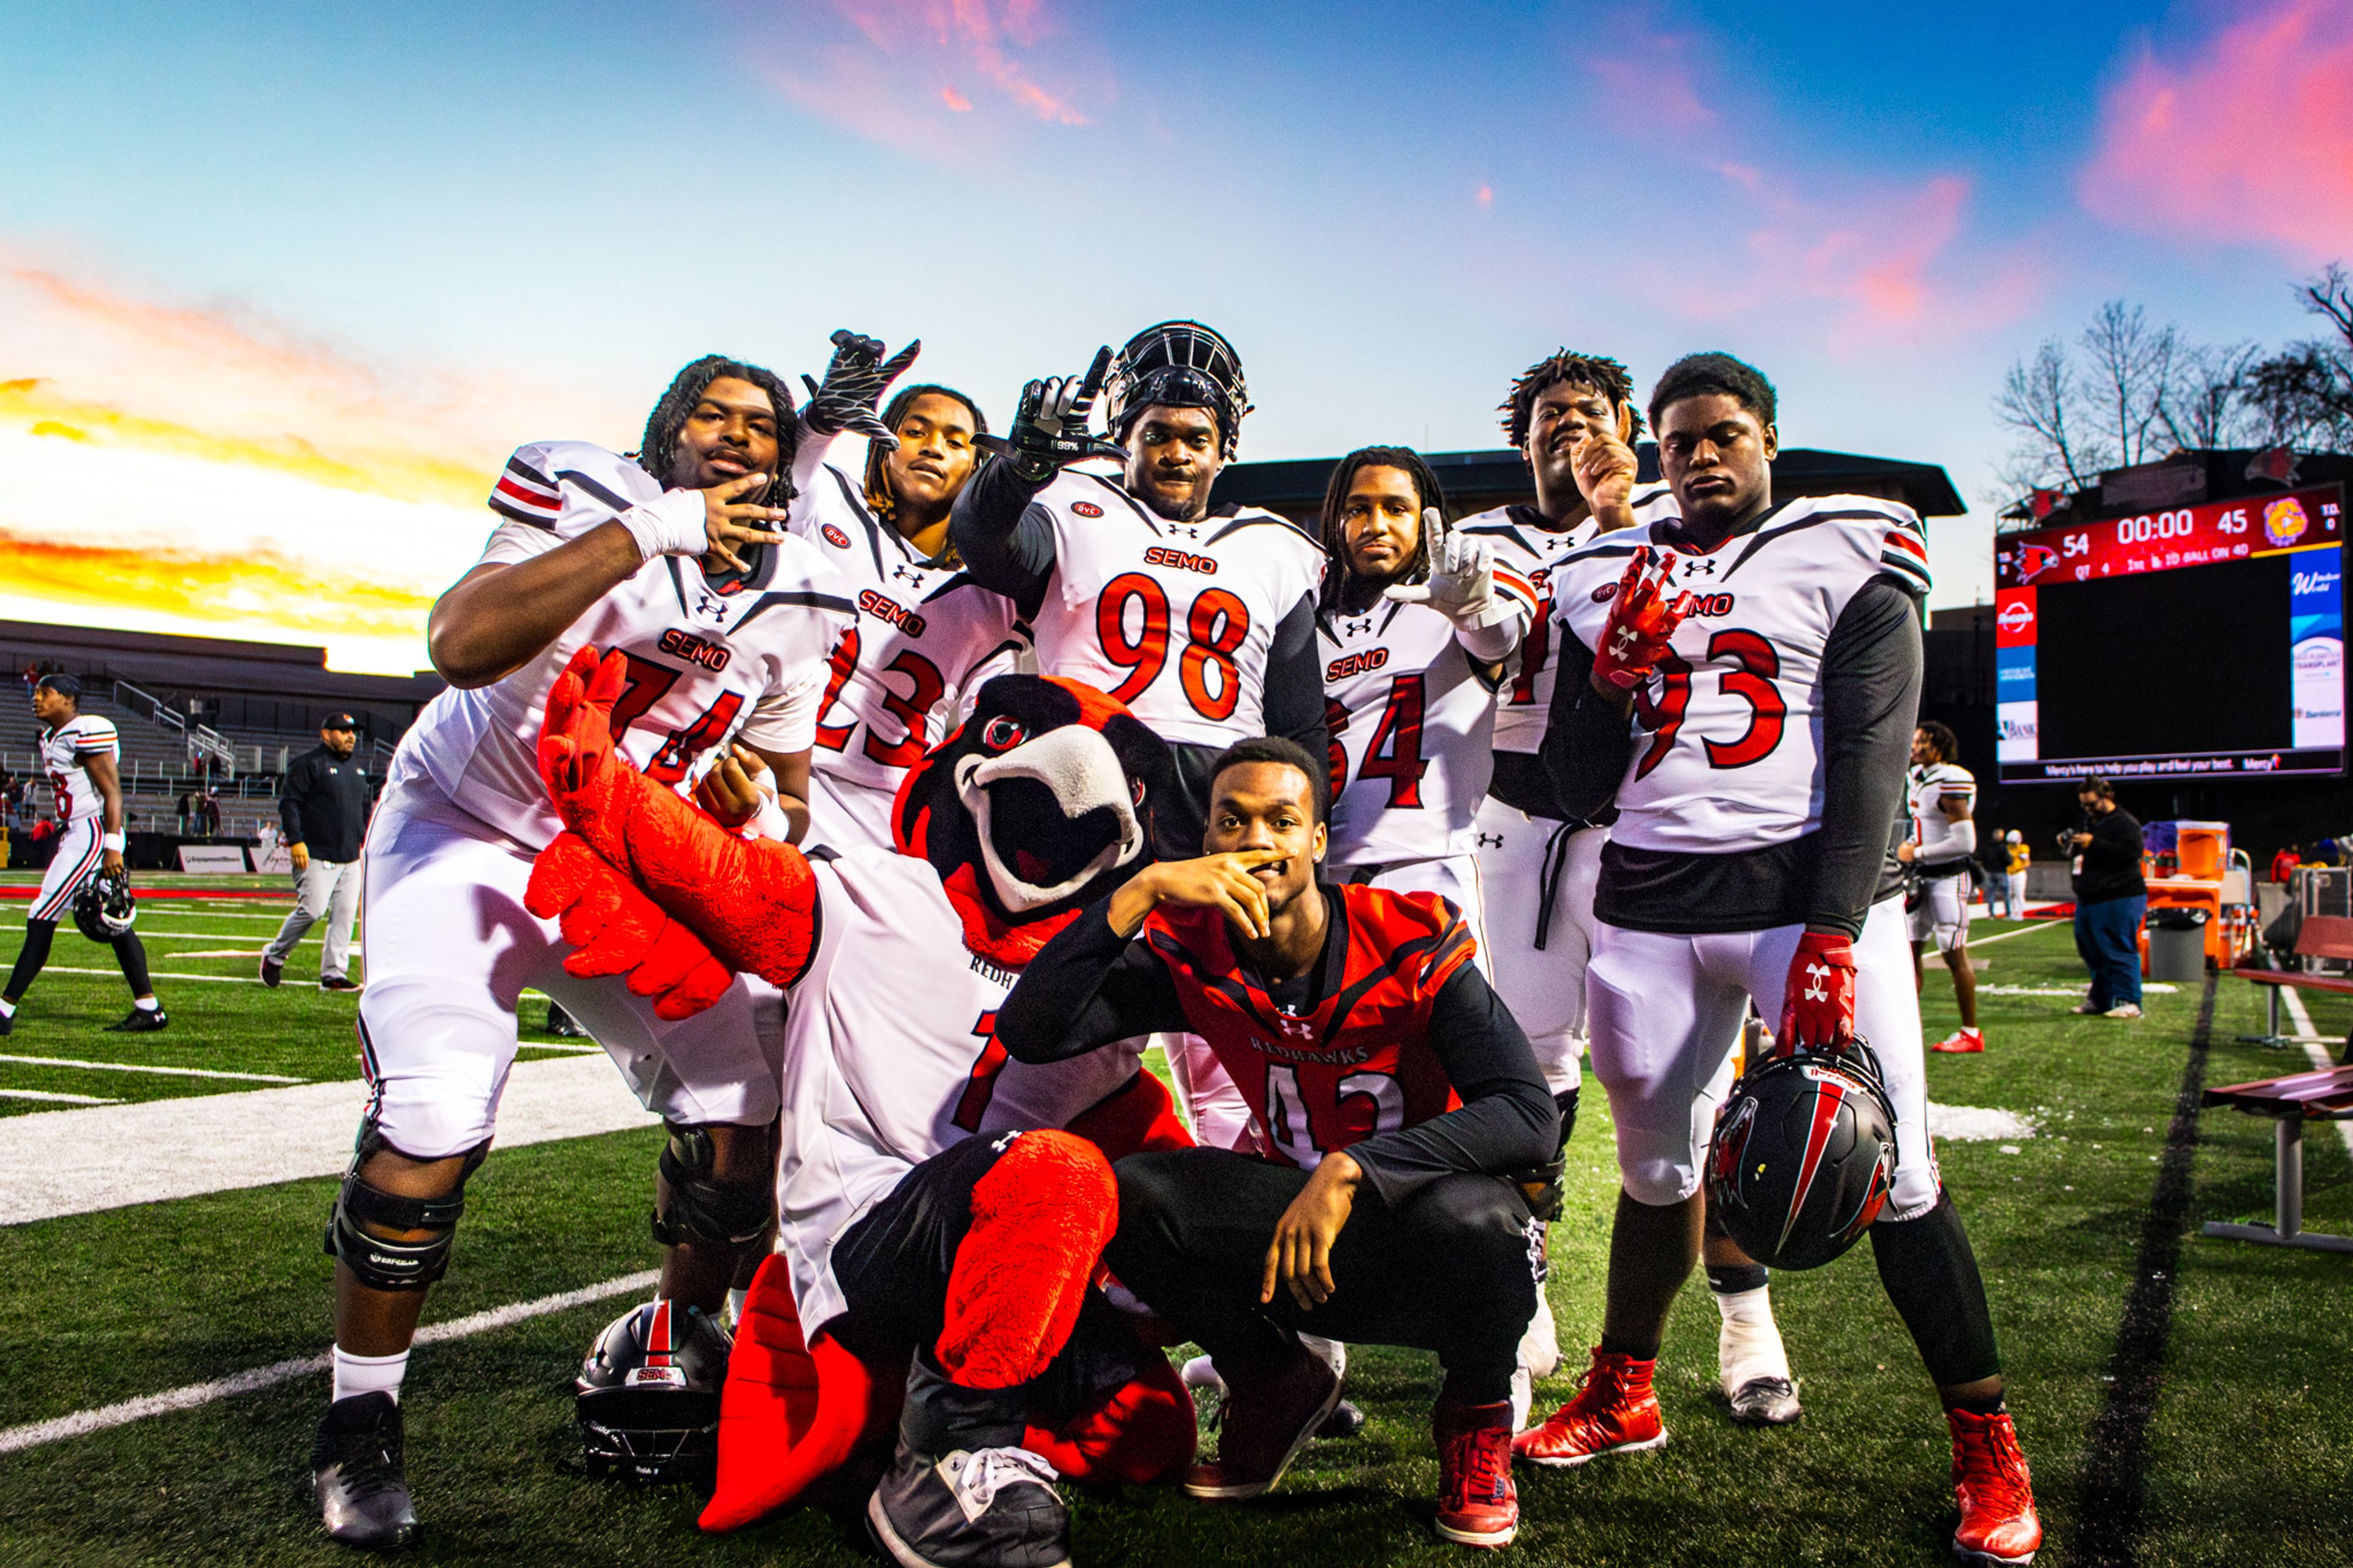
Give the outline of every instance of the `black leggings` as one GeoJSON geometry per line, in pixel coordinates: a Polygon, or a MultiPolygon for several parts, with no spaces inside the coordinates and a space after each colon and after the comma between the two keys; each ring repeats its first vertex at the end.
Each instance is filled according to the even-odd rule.
{"type": "Polygon", "coordinates": [[[1303,1310],[1284,1288],[1269,1305],[1259,1302],[1266,1253],[1281,1216],[1309,1179],[1307,1172],[1212,1148],[1133,1154],[1116,1164],[1121,1218],[1105,1258],[1123,1284],[1212,1355],[1224,1376],[1247,1380],[1273,1374],[1299,1352],[1298,1331],[1345,1342],[1435,1350],[1446,1370],[1446,1396],[1481,1405],[1508,1399],[1517,1344],[1537,1304],[1541,1233],[1519,1189],[1499,1179],[1464,1173],[1430,1181],[1393,1211],[1368,1187],[1362,1187],[1329,1260],[1336,1291],[1322,1307],[1303,1310]]]}
{"type": "MultiPolygon", "coordinates": [[[[4,993],[12,1003],[20,999],[48,961],[58,921],[28,921],[25,940],[4,993]]],[[[143,996],[153,991],[143,945],[134,930],[116,938],[111,945],[126,979],[136,996],[143,996]]]]}

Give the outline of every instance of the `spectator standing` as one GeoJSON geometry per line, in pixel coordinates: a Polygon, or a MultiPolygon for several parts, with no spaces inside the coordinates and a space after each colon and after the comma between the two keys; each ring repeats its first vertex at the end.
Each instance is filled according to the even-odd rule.
{"type": "Polygon", "coordinates": [[[2073,858],[2073,887],[2076,906],[2074,931],[2077,948],[2092,974],[2089,994],[2073,1011],[2123,1020],[2140,1018],[2142,990],[2137,937],[2146,910],[2147,888],[2142,870],[2143,825],[2116,804],[2112,784],[2097,776],[2083,780],[2077,790],[2084,818],[2069,838],[2073,858]]]}
{"type": "Polygon", "coordinates": [[[2026,913],[2028,873],[2031,859],[2031,851],[2021,830],[2013,829],[2008,831],[2006,839],[2007,856],[2006,876],[2013,918],[2024,918],[2026,913]]]}
{"type": "MultiPolygon", "coordinates": [[[[351,713],[330,714],[321,729],[322,744],[291,762],[282,783],[280,802],[282,829],[293,868],[298,901],[261,957],[260,979],[272,989],[280,984],[288,957],[311,927],[323,917],[329,921],[322,952],[320,988],[330,992],[359,989],[348,973],[349,952],[361,891],[360,849],[372,802],[372,788],[362,763],[355,759],[356,726],[351,713]]],[[[206,801],[215,815],[218,808],[208,793],[206,801]]]]}

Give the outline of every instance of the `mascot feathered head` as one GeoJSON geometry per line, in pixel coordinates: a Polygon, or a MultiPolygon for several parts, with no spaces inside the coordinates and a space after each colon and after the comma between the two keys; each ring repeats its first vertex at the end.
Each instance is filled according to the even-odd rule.
{"type": "Polygon", "coordinates": [[[892,821],[900,850],[930,861],[964,919],[969,945],[983,956],[1018,968],[1086,905],[1118,887],[1151,857],[1151,813],[1174,784],[1174,762],[1166,743],[1113,699],[1090,686],[1054,677],[1007,675],[987,682],[967,721],[911,770],[897,796],[892,821]]]}

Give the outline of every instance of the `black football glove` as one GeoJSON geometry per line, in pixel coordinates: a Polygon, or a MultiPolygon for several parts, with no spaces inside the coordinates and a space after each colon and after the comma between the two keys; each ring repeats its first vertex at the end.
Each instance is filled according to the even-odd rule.
{"type": "Polygon", "coordinates": [[[1089,433],[1088,423],[1092,405],[1107,377],[1113,353],[1106,345],[1098,353],[1084,377],[1054,377],[1026,384],[1010,429],[1007,437],[978,436],[975,443],[1008,459],[1018,476],[1029,484],[1042,484],[1062,467],[1093,458],[1127,458],[1125,448],[1089,433]]]}
{"type": "Polygon", "coordinates": [[[883,391],[918,357],[920,340],[912,342],[886,362],[882,361],[883,342],[843,329],[830,335],[836,350],[821,384],[802,375],[809,398],[801,413],[804,425],[824,437],[849,431],[868,436],[887,448],[896,449],[899,441],[875,413],[883,391]]]}

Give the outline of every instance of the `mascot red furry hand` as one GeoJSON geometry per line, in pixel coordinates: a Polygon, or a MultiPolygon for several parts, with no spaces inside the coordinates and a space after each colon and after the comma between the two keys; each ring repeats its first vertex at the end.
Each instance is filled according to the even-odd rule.
{"type": "MultiPolygon", "coordinates": [[[[609,714],[623,688],[623,660],[583,650],[551,692],[540,744],[541,773],[567,830],[539,858],[526,902],[561,923],[575,973],[618,973],[677,1017],[706,1007],[737,972],[786,987],[778,1252],[761,1268],[744,1310],[723,1400],[718,1489],[702,1520],[706,1530],[733,1530],[804,1500],[862,1444],[887,1437],[907,1388],[948,1388],[964,1404],[1011,1399],[1026,1447],[1071,1479],[1145,1481],[1180,1469],[1195,1444],[1191,1400],[1160,1352],[1144,1344],[1093,1289],[1118,1208],[1109,1162],[1132,1150],[1187,1142],[1166,1092],[1130,1056],[1109,1050],[1044,1068],[1010,1062],[988,1033],[996,1005],[1045,942],[1149,858],[1151,807],[1175,784],[1167,748],[1113,700],[1078,682],[1016,675],[989,681],[966,723],[911,771],[893,809],[897,850],[812,851],[741,837],[638,773],[613,745],[609,714]]],[[[929,1419],[911,1403],[899,1442],[929,1419]]]]}

